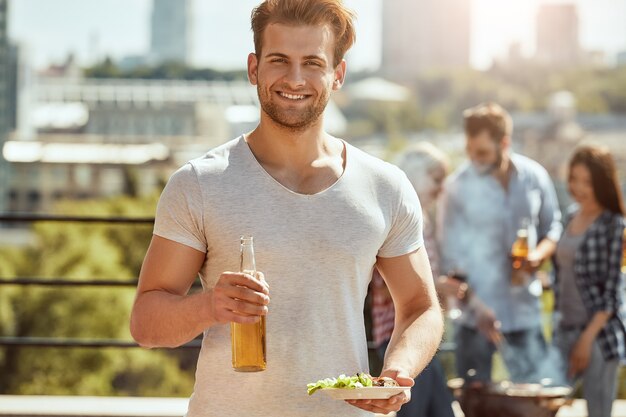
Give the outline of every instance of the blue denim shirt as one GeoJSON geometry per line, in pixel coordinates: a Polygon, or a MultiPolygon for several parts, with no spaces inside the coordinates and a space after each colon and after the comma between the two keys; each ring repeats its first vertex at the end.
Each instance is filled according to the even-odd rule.
{"type": "MultiPolygon", "coordinates": [[[[511,153],[512,171],[507,191],[493,175],[479,173],[470,163],[466,163],[448,178],[440,203],[438,224],[442,258],[442,271],[457,269],[467,273],[468,283],[478,297],[494,311],[502,326],[502,331],[507,332],[532,328],[540,325],[540,305],[537,292],[530,290],[530,281],[524,286],[511,286],[511,248],[516,239],[517,231],[524,221],[528,220],[529,242],[531,248],[545,238],[558,241],[562,231],[561,216],[554,186],[546,170],[538,163],[524,156],[511,153]]],[[[475,319],[470,311],[465,311],[460,320],[461,324],[475,328],[475,319]]]]}

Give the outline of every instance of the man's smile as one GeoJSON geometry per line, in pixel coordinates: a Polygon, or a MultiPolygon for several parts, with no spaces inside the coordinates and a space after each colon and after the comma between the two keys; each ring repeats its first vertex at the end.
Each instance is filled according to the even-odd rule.
{"type": "Polygon", "coordinates": [[[310,95],[298,94],[293,94],[280,91],[276,93],[283,98],[294,101],[298,101],[303,100],[309,97],[310,97],[310,95]]]}

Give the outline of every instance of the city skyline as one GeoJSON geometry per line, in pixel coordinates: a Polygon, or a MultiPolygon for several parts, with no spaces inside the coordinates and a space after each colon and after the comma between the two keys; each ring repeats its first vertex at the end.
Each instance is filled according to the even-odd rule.
{"type": "Polygon", "coordinates": [[[188,64],[191,47],[190,37],[192,20],[190,16],[192,12],[191,7],[191,0],[154,0],[151,16],[150,59],[159,62],[173,59],[188,64]]]}
{"type": "Polygon", "coordinates": [[[382,53],[381,74],[393,81],[409,81],[419,74],[437,68],[466,68],[470,65],[471,13],[470,3],[466,0],[395,0],[385,5],[383,9],[382,53]],[[408,13],[407,10],[419,10],[423,13],[408,13]]]}
{"type": "MultiPolygon", "coordinates": [[[[39,0],[10,1],[9,32],[13,40],[25,45],[37,69],[61,61],[72,51],[82,65],[87,65],[107,55],[119,60],[125,56],[148,53],[150,44],[150,16],[153,0],[109,0],[105,2],[90,0],[57,0],[50,2],[39,0]]],[[[194,65],[226,69],[244,67],[247,55],[253,48],[249,22],[250,11],[260,0],[242,0],[229,4],[228,8],[217,8],[212,1],[194,0],[193,5],[194,13],[191,61],[194,65]]],[[[537,0],[513,0],[507,3],[494,0],[473,0],[470,63],[474,68],[483,69],[488,67],[493,59],[505,54],[510,43],[519,42],[524,54],[528,56],[534,53],[536,14],[538,6],[549,1],[537,0]]],[[[617,52],[626,50],[626,27],[622,23],[626,18],[626,0],[576,0],[567,2],[577,4],[580,20],[580,43],[584,49],[603,49],[610,61],[617,52]]],[[[347,56],[353,69],[378,69],[381,60],[382,0],[346,0],[346,4],[358,13],[357,28],[357,43],[347,56]]]]}

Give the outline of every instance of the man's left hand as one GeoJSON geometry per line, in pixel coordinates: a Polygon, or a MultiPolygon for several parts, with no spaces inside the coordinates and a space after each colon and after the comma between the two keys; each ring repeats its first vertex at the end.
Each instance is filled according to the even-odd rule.
{"type": "Polygon", "coordinates": [[[539,269],[543,262],[543,257],[535,250],[530,251],[524,263],[524,268],[526,272],[531,273],[535,273],[539,269]]]}
{"type": "MultiPolygon", "coordinates": [[[[345,400],[350,404],[358,408],[368,411],[380,414],[386,414],[399,411],[402,405],[410,401],[410,389],[387,399],[365,400],[345,400]]],[[[399,386],[410,387],[414,386],[414,380],[410,377],[406,371],[397,369],[386,369],[381,372],[381,377],[388,377],[393,379],[397,382],[399,386]]]]}

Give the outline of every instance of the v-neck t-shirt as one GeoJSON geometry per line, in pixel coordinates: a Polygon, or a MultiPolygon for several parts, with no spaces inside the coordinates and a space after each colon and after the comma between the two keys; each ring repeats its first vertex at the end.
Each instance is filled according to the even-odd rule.
{"type": "Polygon", "coordinates": [[[422,247],[422,213],[417,196],[407,177],[399,168],[378,159],[345,142],[345,170],[333,185],[318,193],[307,195],[289,190],[268,174],[255,158],[244,137],[230,141],[187,163],[170,178],[158,203],[154,234],[207,253],[199,274],[205,289],[213,288],[222,272],[238,270],[240,235],[253,235],[257,268],[264,273],[270,288],[270,302],[267,320],[267,369],[261,372],[239,373],[232,370],[230,325],[217,325],[205,330],[196,373],[196,382],[187,417],[230,416],[368,416],[372,414],[319,394],[308,397],[305,385],[323,378],[368,371],[368,357],[363,314],[364,303],[376,258],[405,255],[422,247]]]}

